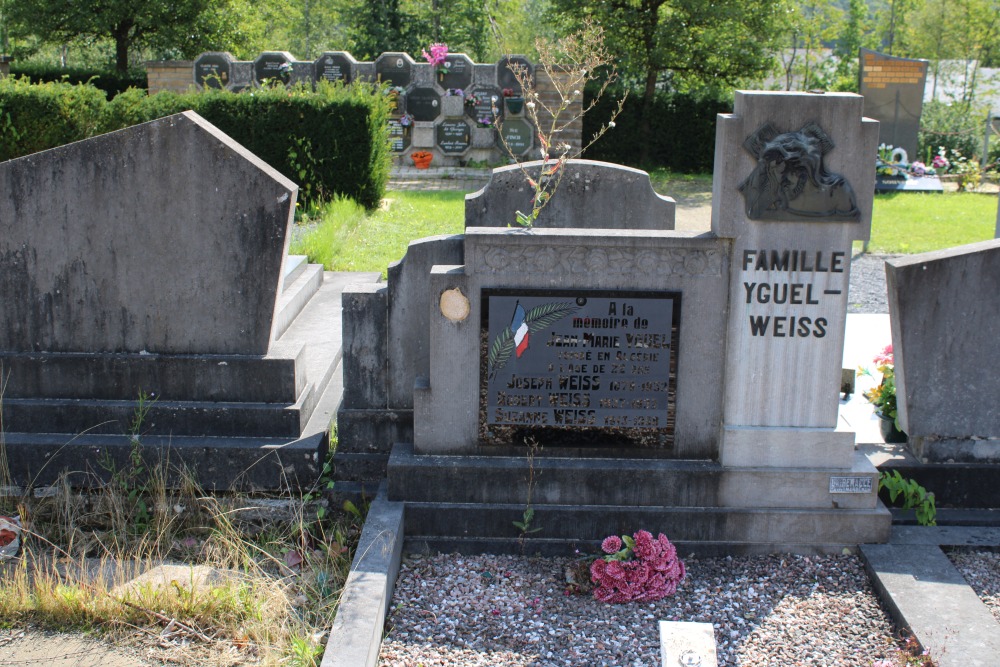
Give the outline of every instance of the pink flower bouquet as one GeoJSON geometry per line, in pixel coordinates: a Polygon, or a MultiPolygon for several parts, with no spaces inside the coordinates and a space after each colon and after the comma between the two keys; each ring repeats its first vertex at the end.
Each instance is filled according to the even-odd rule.
{"type": "Polygon", "coordinates": [[[590,567],[591,579],[595,585],[593,595],[597,600],[613,603],[621,603],[635,601],[654,601],[675,593],[678,585],[682,582],[686,574],[685,566],[678,557],[674,546],[661,532],[655,540],[649,531],[641,530],[632,536],[609,536],[602,543],[602,549],[607,555],[595,560],[590,567]]]}

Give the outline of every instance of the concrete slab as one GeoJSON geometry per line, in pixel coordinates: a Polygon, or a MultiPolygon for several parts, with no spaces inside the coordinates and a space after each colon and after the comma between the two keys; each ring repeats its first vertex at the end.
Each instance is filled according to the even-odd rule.
{"type": "Polygon", "coordinates": [[[402,554],[404,509],[402,503],[388,502],[384,483],[369,509],[355,557],[345,585],[321,665],[323,667],[373,667],[377,665],[386,611],[391,600],[402,554]]]}
{"type": "Polygon", "coordinates": [[[912,632],[920,644],[929,651],[939,667],[995,667],[1000,651],[1000,627],[988,609],[937,545],[904,543],[894,540],[887,545],[861,545],[861,554],[876,591],[897,625],[912,632]]]}

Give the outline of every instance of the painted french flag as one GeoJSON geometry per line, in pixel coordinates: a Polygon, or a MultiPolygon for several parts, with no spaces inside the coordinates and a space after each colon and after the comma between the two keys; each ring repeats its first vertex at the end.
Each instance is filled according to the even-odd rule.
{"type": "Polygon", "coordinates": [[[516,306],[510,326],[515,345],[516,357],[520,358],[524,352],[528,348],[529,338],[529,328],[525,321],[526,314],[524,308],[518,303],[516,306]]]}

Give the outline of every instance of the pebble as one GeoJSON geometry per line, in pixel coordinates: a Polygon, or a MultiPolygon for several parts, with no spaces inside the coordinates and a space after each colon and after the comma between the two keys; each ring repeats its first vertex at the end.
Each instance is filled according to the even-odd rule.
{"type": "Polygon", "coordinates": [[[564,572],[571,559],[503,556],[461,556],[444,554],[404,560],[398,580],[380,656],[381,667],[411,667],[436,665],[513,667],[610,666],[660,667],[658,620],[710,622],[715,629],[719,666],[763,667],[779,664],[867,667],[888,655],[896,646],[893,627],[874,594],[857,556],[802,556],[782,555],[705,559],[685,558],[689,576],[674,595],[654,603],[604,604],[587,595],[565,594],[564,572]]]}

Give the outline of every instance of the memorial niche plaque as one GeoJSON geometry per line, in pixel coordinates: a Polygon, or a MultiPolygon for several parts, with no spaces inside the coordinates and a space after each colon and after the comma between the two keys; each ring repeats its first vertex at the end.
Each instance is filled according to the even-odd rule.
{"type": "Polygon", "coordinates": [[[405,88],[410,85],[412,73],[411,66],[412,62],[406,54],[400,53],[383,53],[376,59],[375,64],[376,79],[381,82],[405,88]]]}
{"type": "Polygon", "coordinates": [[[291,76],[291,67],[292,59],[289,53],[281,52],[263,52],[254,62],[254,80],[259,84],[263,83],[270,80],[279,81],[285,84],[289,83],[291,76]]]}
{"type": "Polygon", "coordinates": [[[494,109],[502,121],[504,105],[502,101],[501,90],[497,88],[487,87],[478,87],[466,94],[465,113],[474,121],[478,122],[482,119],[488,119],[492,125],[494,119],[494,109]]]}
{"type": "Polygon", "coordinates": [[[482,302],[479,441],[487,445],[523,445],[530,439],[544,446],[638,448],[663,450],[672,448],[675,422],[677,340],[679,330],[680,296],[679,292],[483,289],[482,302]]]}
{"type": "Polygon", "coordinates": [[[350,83],[352,76],[352,61],[350,57],[344,53],[332,52],[326,52],[314,62],[314,79],[317,80],[325,79],[332,82],[341,81],[345,83],[350,83]]]}
{"type": "Polygon", "coordinates": [[[400,153],[406,150],[410,144],[410,128],[402,125],[399,118],[390,118],[388,122],[390,142],[390,151],[400,153]]]}
{"type": "Polygon", "coordinates": [[[502,88],[510,88],[516,94],[521,94],[522,90],[522,86],[515,76],[514,71],[516,69],[526,72],[527,76],[533,81],[534,77],[534,70],[529,60],[523,56],[516,55],[503,58],[497,63],[497,77],[498,85],[502,88]]]}
{"type": "Polygon", "coordinates": [[[509,149],[513,155],[518,156],[525,154],[532,148],[534,135],[533,126],[525,120],[518,118],[509,118],[500,125],[500,133],[497,138],[497,146],[502,149],[509,149]]]}
{"type": "Polygon", "coordinates": [[[443,67],[446,71],[438,76],[439,85],[443,88],[448,89],[466,89],[471,85],[474,65],[468,57],[462,54],[451,54],[446,57],[443,67]]]}
{"type": "Polygon", "coordinates": [[[224,89],[230,82],[232,57],[227,53],[204,53],[194,62],[195,82],[204,87],[219,89],[224,89]]]}
{"type": "Polygon", "coordinates": [[[456,120],[454,121],[443,121],[437,128],[437,145],[442,152],[448,154],[455,154],[464,153],[469,147],[471,143],[471,130],[468,124],[463,120],[456,120]]]}
{"type": "Polygon", "coordinates": [[[440,114],[440,96],[433,88],[417,87],[410,90],[406,93],[406,111],[411,114],[416,121],[434,121],[440,114]]]}

